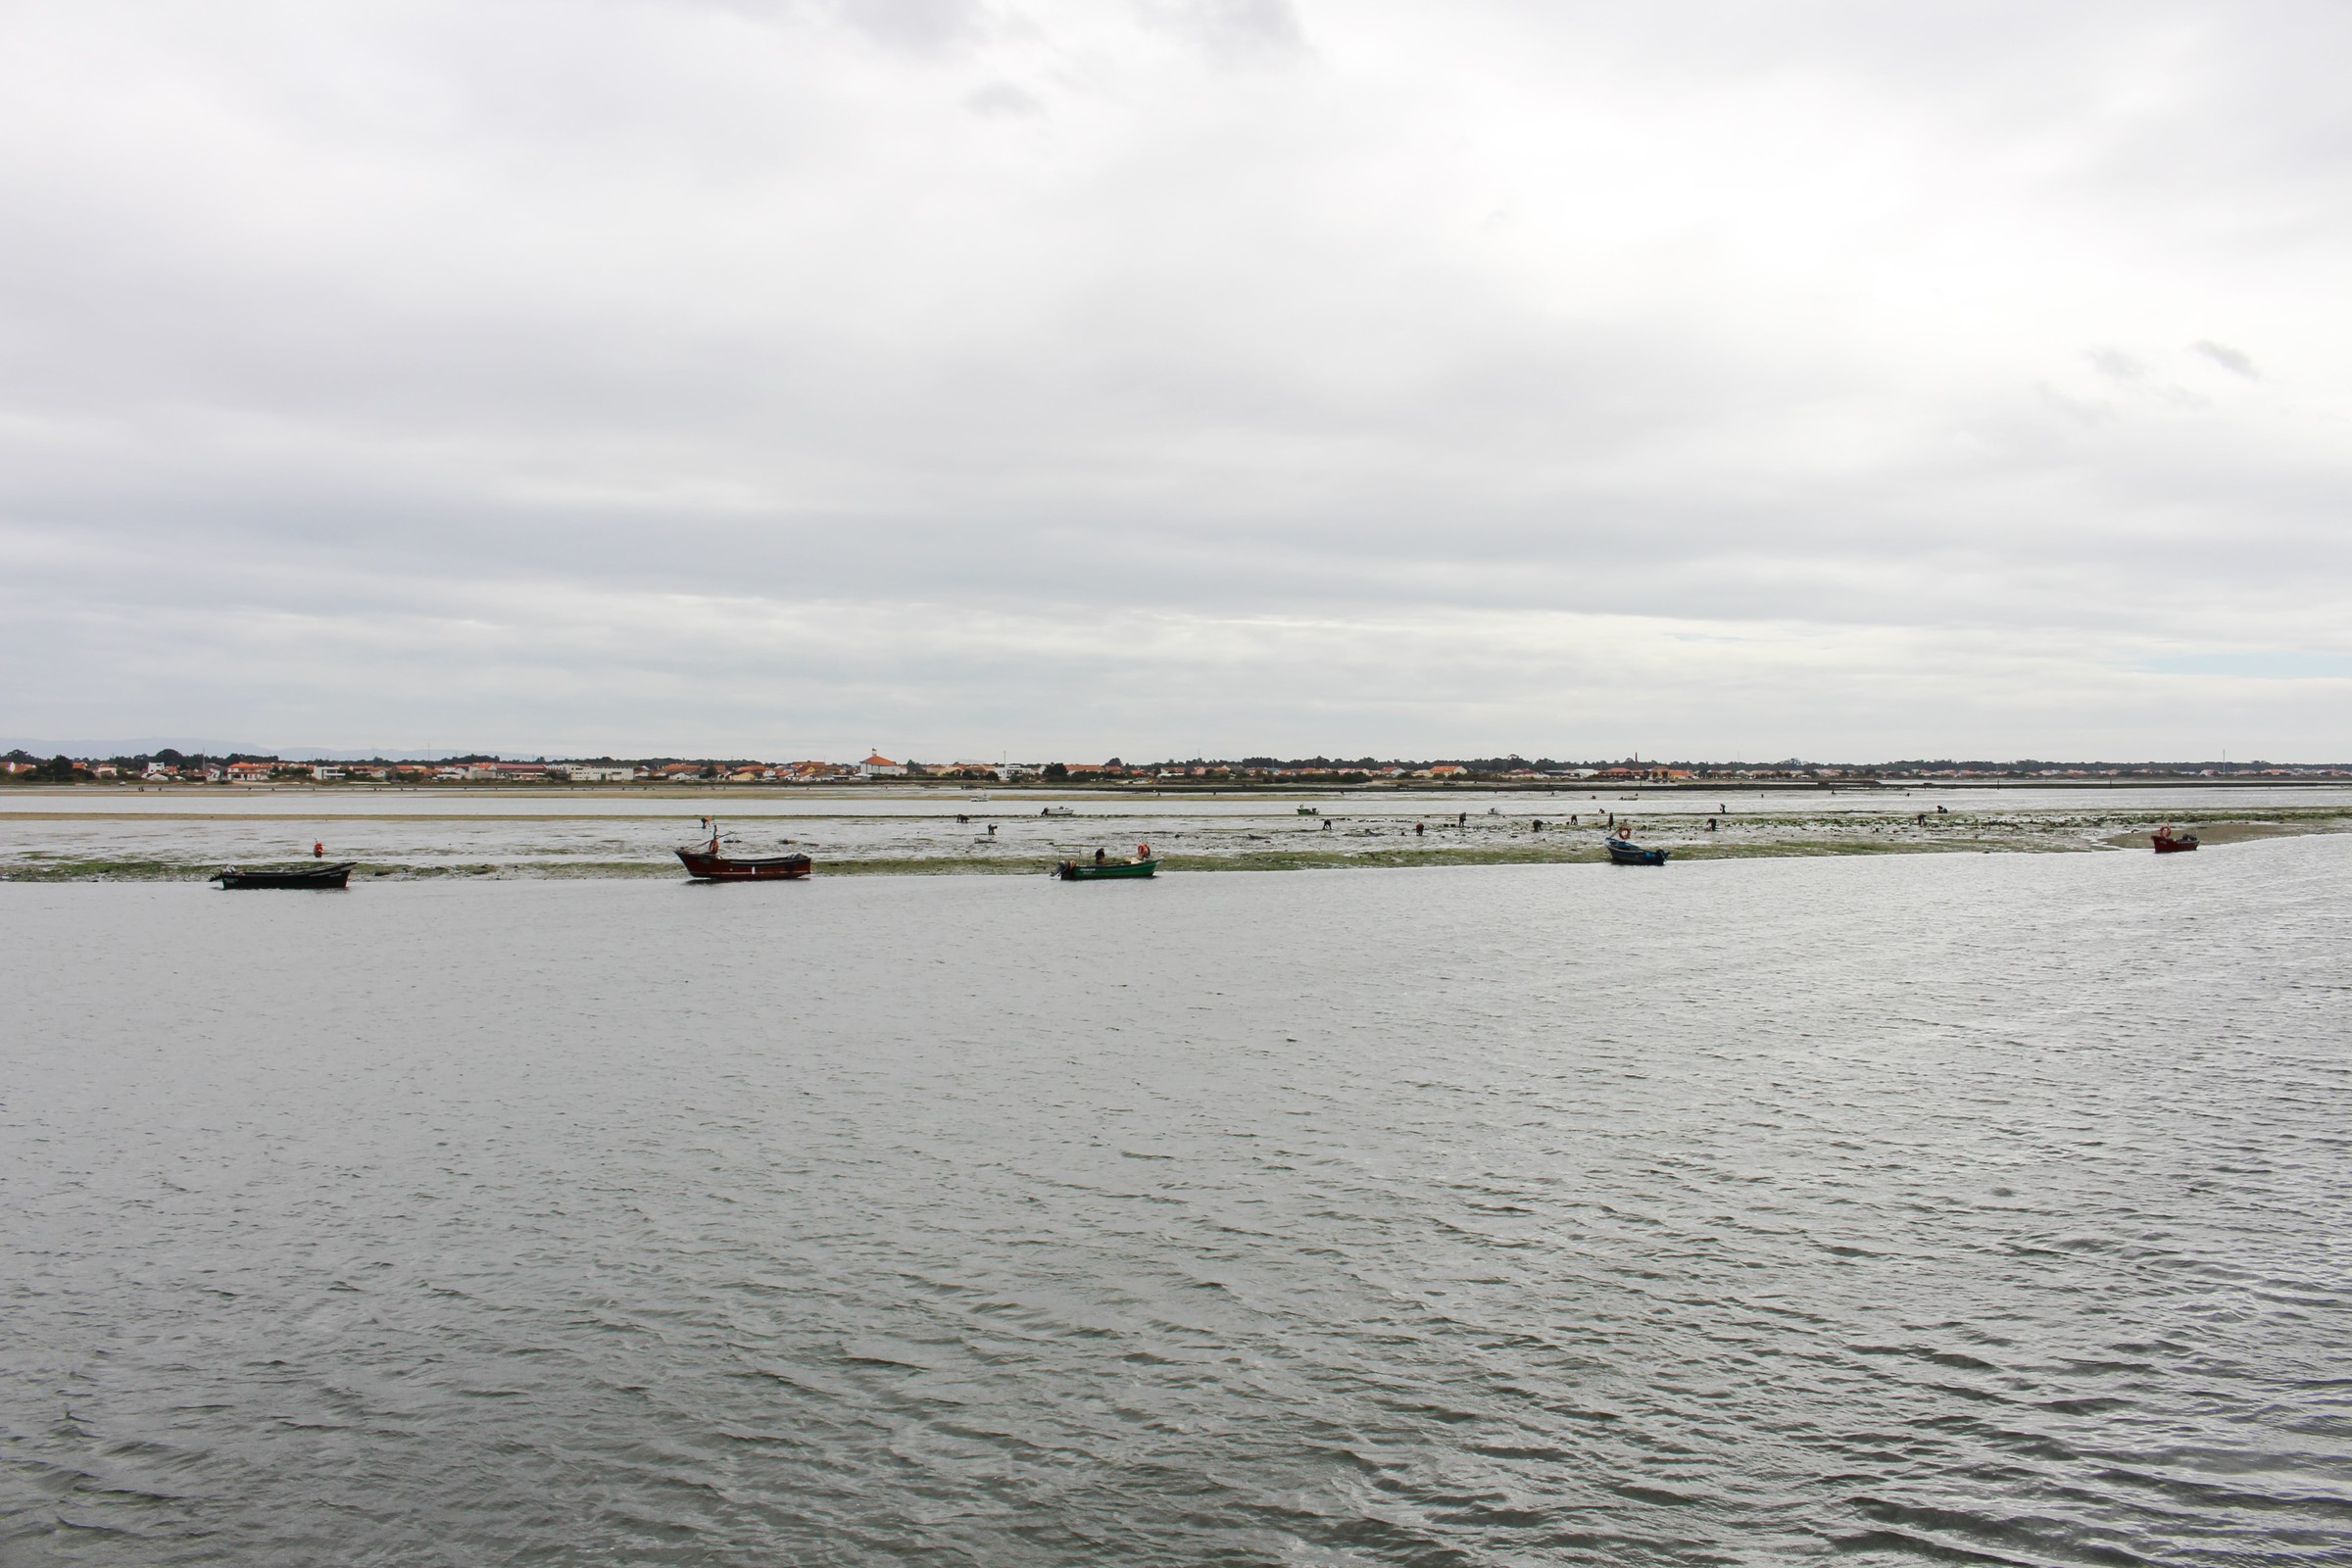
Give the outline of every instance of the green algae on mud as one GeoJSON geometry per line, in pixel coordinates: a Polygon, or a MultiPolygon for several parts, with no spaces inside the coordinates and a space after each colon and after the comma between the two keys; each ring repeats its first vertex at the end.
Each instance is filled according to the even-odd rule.
{"type": "Polygon", "coordinates": [[[0,882],[46,883],[89,882],[199,882],[211,879],[220,868],[216,865],[196,866],[183,862],[148,859],[31,859],[12,865],[0,865],[0,882]]]}

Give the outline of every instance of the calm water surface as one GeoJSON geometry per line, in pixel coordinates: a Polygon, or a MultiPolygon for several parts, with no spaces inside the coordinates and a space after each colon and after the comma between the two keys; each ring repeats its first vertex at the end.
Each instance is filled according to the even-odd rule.
{"type": "Polygon", "coordinates": [[[1170,877],[1140,885],[879,878],[739,889],[640,882],[406,883],[329,895],[226,894],[188,885],[0,886],[0,1563],[1415,1564],[1903,1562],[2270,1564],[2352,1559],[2352,1326],[2343,1219],[2352,1189],[2352,840],[2321,837],[2154,856],[1948,857],[1170,877]]]}

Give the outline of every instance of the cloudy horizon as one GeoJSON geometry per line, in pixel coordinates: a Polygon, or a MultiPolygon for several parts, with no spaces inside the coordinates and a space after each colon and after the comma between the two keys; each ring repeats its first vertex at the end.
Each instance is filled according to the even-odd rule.
{"type": "Polygon", "coordinates": [[[710,0],[160,7],[34,0],[0,14],[0,607],[13,638],[0,731],[32,736],[237,735],[259,746],[636,756],[1601,756],[2344,759],[2352,756],[2352,565],[2342,277],[2352,273],[2352,114],[2333,78],[2352,17],[2321,4],[1424,6],[1306,0],[710,0]]]}

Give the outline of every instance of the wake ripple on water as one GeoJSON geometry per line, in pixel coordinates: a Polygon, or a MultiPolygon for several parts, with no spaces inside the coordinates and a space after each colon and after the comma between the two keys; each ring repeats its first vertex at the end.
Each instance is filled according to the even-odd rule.
{"type": "Polygon", "coordinates": [[[416,885],[270,900],[169,886],[0,888],[12,995],[0,1063],[0,1562],[1246,1563],[2335,1563],[2352,1544],[2352,1337],[2345,1317],[2347,842],[2323,838],[2200,856],[1721,862],[1651,874],[1580,867],[1179,878],[1129,887],[886,879],[721,892],[638,883],[416,885]]]}

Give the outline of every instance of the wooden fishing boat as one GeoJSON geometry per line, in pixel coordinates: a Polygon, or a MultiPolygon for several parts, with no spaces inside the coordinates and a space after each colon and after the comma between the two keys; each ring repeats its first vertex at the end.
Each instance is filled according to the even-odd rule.
{"type": "Polygon", "coordinates": [[[344,889],[357,862],[343,861],[331,863],[278,868],[240,869],[234,866],[225,867],[209,880],[219,882],[224,890],[268,888],[296,889],[344,889]]]}
{"type": "Polygon", "coordinates": [[[2179,832],[2170,825],[2165,825],[2150,836],[2155,853],[2162,854],[2194,851],[2199,847],[2199,838],[2192,832],[2179,832]]]}
{"type": "Polygon", "coordinates": [[[812,859],[805,854],[758,858],[732,857],[694,847],[680,847],[676,853],[693,879],[711,881],[742,880],[788,880],[805,878],[810,874],[812,859]]]}
{"type": "Polygon", "coordinates": [[[768,857],[730,856],[721,850],[721,835],[714,820],[705,819],[712,834],[706,845],[680,847],[675,851],[692,879],[707,881],[769,880],[794,880],[808,877],[813,862],[804,852],[768,857]]]}
{"type": "Polygon", "coordinates": [[[1132,860],[1093,862],[1065,859],[1057,863],[1054,873],[1058,879],[1066,881],[1148,878],[1153,875],[1159,862],[1157,858],[1132,860]]]}
{"type": "Polygon", "coordinates": [[[1670,852],[1661,848],[1647,848],[1637,845],[1627,838],[1611,837],[1604,841],[1611,863],[1624,865],[1663,866],[1668,859],[1670,852]]]}

